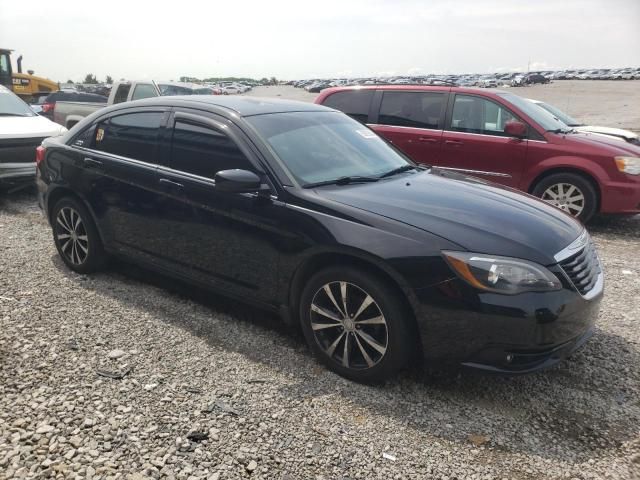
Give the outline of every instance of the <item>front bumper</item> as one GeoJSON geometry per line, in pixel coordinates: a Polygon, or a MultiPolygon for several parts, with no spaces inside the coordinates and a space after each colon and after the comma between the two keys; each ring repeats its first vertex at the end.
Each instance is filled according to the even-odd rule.
{"type": "Polygon", "coordinates": [[[602,275],[594,288],[586,295],[581,295],[559,271],[555,272],[564,284],[564,289],[551,292],[530,292],[512,296],[479,292],[460,279],[455,278],[435,286],[415,291],[420,305],[416,313],[425,362],[431,365],[462,366],[489,372],[513,374],[528,373],[549,367],[559,362],[584,344],[593,333],[604,290],[602,275]]]}
{"type": "Polygon", "coordinates": [[[601,205],[600,212],[605,213],[634,214],[640,213],[640,178],[634,178],[639,176],[633,176],[635,181],[625,182],[607,182],[602,185],[601,205]]]}

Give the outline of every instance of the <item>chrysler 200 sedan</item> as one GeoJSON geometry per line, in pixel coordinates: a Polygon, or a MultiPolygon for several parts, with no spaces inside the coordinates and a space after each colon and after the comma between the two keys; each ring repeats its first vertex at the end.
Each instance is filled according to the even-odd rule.
{"type": "Polygon", "coordinates": [[[52,227],[54,243],[64,263],[75,272],[88,273],[101,267],[109,255],[121,257],[155,270],[281,314],[285,321],[299,324],[314,354],[332,370],[350,379],[366,382],[383,381],[421,356],[430,364],[440,362],[505,373],[524,373],[553,365],[582,345],[591,336],[603,293],[603,275],[593,243],[579,221],[548,204],[504,187],[459,174],[416,165],[368,128],[344,114],[319,105],[267,99],[190,96],[147,99],[103,109],[84,119],[62,138],[45,140],[37,152],[39,201],[52,227]]]}

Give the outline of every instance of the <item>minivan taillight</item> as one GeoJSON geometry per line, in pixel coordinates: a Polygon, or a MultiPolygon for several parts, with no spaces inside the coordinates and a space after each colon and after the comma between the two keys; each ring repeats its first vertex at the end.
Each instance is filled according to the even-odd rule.
{"type": "Polygon", "coordinates": [[[46,151],[46,148],[42,146],[38,146],[36,149],[36,166],[39,166],[42,161],[44,160],[46,151]]]}
{"type": "Polygon", "coordinates": [[[45,103],[43,104],[42,105],[42,112],[44,113],[53,112],[55,105],[55,103],[45,103]]]}

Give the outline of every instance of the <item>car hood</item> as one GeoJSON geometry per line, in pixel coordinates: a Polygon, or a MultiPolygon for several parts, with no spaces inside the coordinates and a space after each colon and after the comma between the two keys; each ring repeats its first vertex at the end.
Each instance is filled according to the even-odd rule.
{"type": "Polygon", "coordinates": [[[529,195],[476,178],[435,170],[401,175],[374,183],[358,184],[317,188],[316,193],[326,199],[383,216],[413,226],[451,241],[473,252],[522,258],[546,265],[555,263],[554,255],[566,247],[580,235],[584,228],[578,221],[557,209],[529,195]]]}
{"type": "Polygon", "coordinates": [[[610,127],[596,126],[585,125],[574,128],[580,132],[595,133],[609,135],[626,139],[626,140],[637,139],[638,135],[632,131],[610,127]]]}
{"type": "Polygon", "coordinates": [[[563,136],[565,141],[577,143],[581,145],[588,146],[591,151],[598,149],[600,154],[607,156],[625,155],[640,156],[640,147],[611,136],[596,133],[580,132],[566,134],[556,134],[563,136]]]}
{"type": "Polygon", "coordinates": [[[45,117],[36,115],[31,117],[18,117],[0,116],[0,139],[30,138],[56,136],[66,132],[66,129],[60,125],[51,121],[45,117]]]}

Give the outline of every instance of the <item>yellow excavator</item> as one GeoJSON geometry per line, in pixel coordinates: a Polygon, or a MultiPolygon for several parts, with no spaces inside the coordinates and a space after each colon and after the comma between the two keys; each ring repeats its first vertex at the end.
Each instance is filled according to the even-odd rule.
{"type": "Polygon", "coordinates": [[[28,103],[33,103],[40,97],[55,91],[59,90],[59,84],[49,79],[33,75],[34,71],[30,70],[26,73],[22,73],[22,56],[19,56],[16,61],[17,67],[17,73],[13,72],[10,58],[12,50],[8,49],[0,48],[0,85],[4,85],[28,103]]]}

